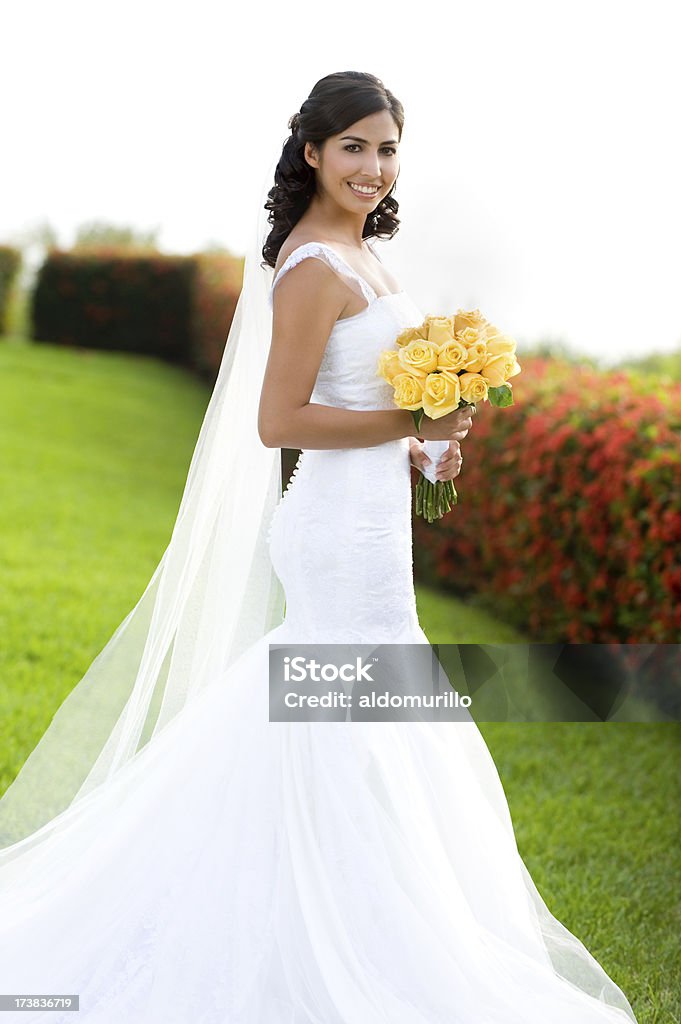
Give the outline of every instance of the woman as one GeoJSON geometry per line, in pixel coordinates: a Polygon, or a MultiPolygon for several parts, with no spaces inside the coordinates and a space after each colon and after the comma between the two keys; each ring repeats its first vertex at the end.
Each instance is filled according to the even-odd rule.
{"type": "MultiPolygon", "coordinates": [[[[416,612],[412,571],[410,464],[423,462],[410,415],[393,407],[390,387],[376,373],[377,354],[423,315],[378,258],[370,240],[397,231],[396,183],[404,111],[394,95],[373,75],[347,72],[321,78],[292,120],[268,199],[271,229],[260,254],[274,274],[248,260],[243,290],[169,547],[143,596],[61,710],[2,802],[0,866],[0,989],[5,992],[80,994],[80,1018],[91,1024],[110,1021],[219,1024],[541,1024],[610,1024],[636,1020],[624,995],[583,946],[548,911],[518,854],[505,796],[491,756],[470,716],[458,722],[270,721],[269,651],[306,643],[427,646],[416,612]],[[293,481],[280,501],[279,447],[302,449],[293,481]]],[[[451,441],[439,475],[451,479],[461,468],[460,442],[472,425],[470,415],[458,412],[423,425],[423,437],[451,441]]],[[[22,1011],[21,1021],[72,1020],[66,1011],[22,1011]]]]}

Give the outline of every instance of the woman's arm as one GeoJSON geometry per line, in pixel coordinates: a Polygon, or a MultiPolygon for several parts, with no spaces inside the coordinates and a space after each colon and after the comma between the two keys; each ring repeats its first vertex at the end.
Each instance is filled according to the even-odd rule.
{"type": "Polygon", "coordinates": [[[262,388],[258,416],[258,429],[261,440],[268,447],[320,449],[369,446],[407,436],[413,428],[413,419],[406,410],[357,411],[309,402],[324,351],[332,328],[347,304],[348,288],[333,270],[320,260],[309,257],[287,272],[274,291],[272,340],[262,388]]]}
{"type": "MultiPolygon", "coordinates": [[[[274,290],[272,340],[264,377],[258,413],[258,432],[264,446],[300,449],[325,449],[367,447],[412,435],[414,423],[410,411],[398,409],[369,411],[358,411],[309,402],[331,330],[347,304],[348,288],[338,275],[321,260],[308,257],[289,270],[274,290]]],[[[423,423],[428,436],[434,439],[447,439],[466,436],[460,431],[471,422],[458,411],[436,421],[423,423]]]]}
{"type": "Polygon", "coordinates": [[[404,410],[357,411],[311,403],[293,412],[279,431],[260,435],[265,446],[298,449],[317,449],[369,447],[406,436],[413,424],[411,416],[406,412],[407,419],[403,417],[404,410]]]}

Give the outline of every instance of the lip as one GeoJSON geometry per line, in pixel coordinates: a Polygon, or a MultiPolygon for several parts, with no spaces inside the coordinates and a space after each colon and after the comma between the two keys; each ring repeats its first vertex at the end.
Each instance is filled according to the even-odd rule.
{"type": "Polygon", "coordinates": [[[354,195],[360,198],[368,201],[376,198],[381,190],[381,186],[375,186],[375,191],[371,193],[362,193],[357,191],[351,187],[353,184],[358,185],[363,183],[349,182],[347,183],[354,195]]]}

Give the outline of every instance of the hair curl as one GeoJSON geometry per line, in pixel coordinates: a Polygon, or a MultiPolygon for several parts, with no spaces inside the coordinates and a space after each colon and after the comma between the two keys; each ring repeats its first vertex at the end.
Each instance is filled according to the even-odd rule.
{"type": "MultiPolygon", "coordinates": [[[[285,142],[274,174],[275,184],[270,190],[264,207],[268,212],[268,223],[273,226],[262,249],[264,264],[273,268],[285,239],[308,207],[316,187],[315,169],[303,157],[306,141],[321,146],[326,139],[337,134],[364,117],[382,110],[389,110],[398,127],[401,138],[404,121],[404,111],[401,103],[383,84],[380,79],[368,73],[348,71],[330,74],[318,81],[301,107],[289,120],[290,136],[285,142]]],[[[394,182],[391,190],[367,216],[362,236],[392,238],[399,228],[398,203],[392,194],[395,187],[394,182]]]]}

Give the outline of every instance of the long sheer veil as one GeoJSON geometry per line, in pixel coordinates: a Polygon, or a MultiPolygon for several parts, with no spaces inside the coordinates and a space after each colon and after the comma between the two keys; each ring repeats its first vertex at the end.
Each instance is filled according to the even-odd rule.
{"type": "Polygon", "coordinates": [[[281,449],[264,447],[258,435],[257,416],[261,386],[271,338],[272,313],[267,299],[273,269],[261,266],[262,248],[269,229],[265,204],[278,158],[272,160],[260,192],[256,228],[245,260],[244,279],[213,392],[203,420],[171,539],[143,594],[55,714],[42,737],[0,801],[0,892],[31,857],[56,831],[65,828],[92,800],[107,799],[110,784],[143,747],[153,742],[169,721],[179,714],[250,645],[283,620],[284,594],[269,557],[265,533],[281,492],[281,449]]]}

